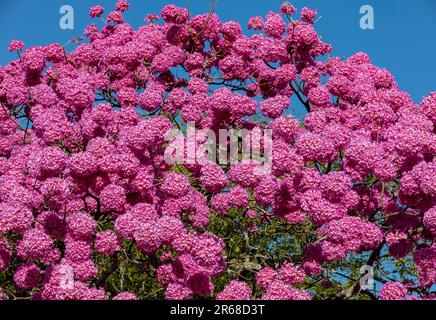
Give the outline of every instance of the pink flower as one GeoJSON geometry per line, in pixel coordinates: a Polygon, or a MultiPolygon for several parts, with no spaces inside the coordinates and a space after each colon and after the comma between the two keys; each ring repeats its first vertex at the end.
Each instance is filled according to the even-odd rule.
{"type": "Polygon", "coordinates": [[[252,289],[246,283],[241,281],[234,280],[224,288],[224,290],[217,295],[217,300],[249,300],[251,299],[252,289]]]}
{"type": "Polygon", "coordinates": [[[302,290],[298,290],[288,285],[281,281],[274,281],[268,288],[265,294],[262,298],[262,300],[311,300],[311,295],[307,292],[302,290]]]}
{"type": "Polygon", "coordinates": [[[10,42],[8,49],[9,52],[18,51],[19,51],[23,50],[25,46],[24,42],[23,42],[19,40],[14,40],[10,42]]]}
{"type": "Polygon", "coordinates": [[[120,242],[118,238],[114,232],[110,231],[103,231],[105,232],[101,232],[96,235],[95,246],[95,250],[100,253],[102,253],[109,256],[115,254],[119,249],[120,251],[120,242]]]}
{"type": "Polygon", "coordinates": [[[261,30],[263,26],[264,22],[262,17],[258,16],[254,17],[251,17],[248,24],[248,29],[259,30],[261,30]]]}
{"type": "Polygon", "coordinates": [[[106,20],[107,23],[111,22],[115,24],[120,24],[124,21],[122,13],[118,11],[114,11],[110,13],[109,13],[106,20]]]}
{"type": "Polygon", "coordinates": [[[92,216],[84,212],[80,212],[74,214],[70,216],[67,222],[67,230],[74,238],[79,239],[88,239],[92,236],[94,232],[96,227],[96,223],[92,216]]]}
{"type": "Polygon", "coordinates": [[[193,297],[193,293],[191,289],[186,285],[179,283],[171,283],[168,287],[166,293],[166,299],[169,300],[188,300],[192,298],[193,297]]]}
{"type": "Polygon", "coordinates": [[[102,210],[107,212],[110,211],[115,211],[120,212],[124,211],[126,202],[125,195],[125,191],[122,187],[115,185],[107,185],[102,191],[100,195],[101,204],[102,210]]]}
{"type": "Polygon", "coordinates": [[[280,10],[280,11],[282,14],[286,14],[290,15],[294,14],[297,10],[295,7],[288,2],[284,2],[281,7],[280,10]]]}
{"type": "Polygon", "coordinates": [[[135,294],[128,292],[122,292],[116,295],[116,296],[111,299],[113,300],[137,300],[137,298],[135,294]]]}
{"type": "Polygon", "coordinates": [[[261,110],[264,115],[271,118],[277,118],[281,116],[284,110],[290,106],[290,102],[288,97],[284,96],[277,96],[273,98],[270,98],[261,103],[261,110]]]}
{"type": "Polygon", "coordinates": [[[117,2],[116,6],[116,10],[121,12],[125,12],[126,11],[130,8],[130,3],[125,0],[121,0],[117,2]]]}
{"type": "Polygon", "coordinates": [[[100,17],[104,12],[104,8],[101,6],[100,6],[96,5],[98,6],[93,6],[90,10],[89,15],[91,18],[100,17]]]}
{"type": "Polygon", "coordinates": [[[25,264],[21,264],[18,268],[14,275],[14,281],[17,286],[18,287],[23,290],[28,290],[33,288],[37,286],[40,281],[41,277],[41,270],[33,263],[27,263],[25,264]]]}
{"type": "Polygon", "coordinates": [[[423,223],[425,228],[433,234],[436,234],[436,207],[433,207],[424,214],[423,223]]]}
{"type": "Polygon", "coordinates": [[[241,28],[240,24],[233,21],[229,21],[231,22],[224,23],[222,27],[222,32],[224,37],[232,41],[232,40],[236,40],[237,38],[241,36],[242,32],[242,28],[241,28]]]}
{"type": "Polygon", "coordinates": [[[182,24],[186,22],[189,16],[189,13],[187,9],[183,8],[176,7],[175,5],[167,5],[162,9],[161,14],[164,21],[168,23],[182,24]]]}
{"type": "Polygon", "coordinates": [[[277,271],[269,267],[266,267],[259,271],[256,275],[256,283],[261,289],[266,290],[275,279],[276,279],[277,275],[277,271]]]}
{"type": "Polygon", "coordinates": [[[270,12],[266,17],[266,21],[263,26],[263,29],[267,35],[272,37],[279,38],[280,38],[285,31],[286,25],[282,18],[279,14],[270,12]]]}
{"type": "Polygon", "coordinates": [[[179,198],[186,195],[189,191],[191,187],[190,183],[187,177],[181,174],[171,173],[165,177],[165,178],[161,187],[161,190],[167,195],[171,197],[178,198],[179,198]]]}
{"type": "Polygon", "coordinates": [[[314,23],[315,18],[318,13],[316,10],[312,10],[306,7],[304,7],[301,12],[301,20],[307,23],[312,24],[314,23]]]}
{"type": "Polygon", "coordinates": [[[214,163],[210,163],[202,167],[200,172],[201,176],[200,177],[200,181],[205,189],[209,192],[213,192],[215,193],[221,191],[227,184],[227,178],[222,168],[214,163]]]}
{"type": "Polygon", "coordinates": [[[151,22],[159,20],[161,18],[158,15],[154,14],[148,14],[145,19],[146,22],[151,23],[151,22]]]}

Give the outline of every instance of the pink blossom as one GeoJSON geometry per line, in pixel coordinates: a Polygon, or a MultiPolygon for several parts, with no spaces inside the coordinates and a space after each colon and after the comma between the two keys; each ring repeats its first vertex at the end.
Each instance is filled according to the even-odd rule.
{"type": "Polygon", "coordinates": [[[272,37],[279,38],[285,31],[285,27],[286,27],[285,23],[279,14],[275,13],[269,13],[266,18],[266,21],[263,26],[263,29],[267,35],[272,37]]]}
{"type": "Polygon", "coordinates": [[[17,286],[18,287],[23,290],[28,290],[33,288],[37,286],[41,279],[41,271],[36,264],[32,263],[27,263],[20,265],[14,275],[14,281],[17,286]]]}
{"type": "Polygon", "coordinates": [[[290,15],[294,14],[297,10],[295,7],[288,2],[284,2],[281,7],[280,10],[282,14],[286,14],[290,15]]]}
{"type": "Polygon", "coordinates": [[[169,23],[182,24],[186,22],[189,16],[188,10],[184,8],[180,8],[175,6],[176,5],[168,5],[163,8],[161,13],[163,20],[169,23]]]}
{"type": "Polygon", "coordinates": [[[130,3],[125,0],[121,0],[117,2],[116,6],[116,10],[121,12],[125,12],[126,11],[130,8],[130,3]]]}
{"type": "Polygon", "coordinates": [[[107,23],[111,22],[117,24],[123,23],[124,20],[121,12],[117,11],[112,11],[114,12],[109,13],[106,20],[107,23]]]}
{"type": "Polygon", "coordinates": [[[90,10],[89,15],[91,18],[100,17],[104,12],[104,8],[101,6],[100,6],[96,5],[98,6],[93,6],[90,10]]]}
{"type": "Polygon", "coordinates": [[[248,28],[250,29],[257,30],[261,30],[263,26],[264,22],[263,18],[259,16],[255,16],[257,17],[251,17],[249,22],[248,24],[248,28]]]}
{"type": "Polygon", "coordinates": [[[110,231],[105,231],[103,232],[97,233],[95,243],[95,249],[96,251],[104,254],[109,256],[115,254],[120,248],[120,242],[118,238],[114,232],[110,231]]]}
{"type": "Polygon", "coordinates": [[[14,40],[9,44],[8,51],[11,52],[16,51],[20,51],[24,49],[25,46],[24,42],[23,42],[19,40],[14,40]]]}
{"type": "Polygon", "coordinates": [[[224,290],[217,295],[217,300],[250,300],[251,298],[251,292],[252,290],[245,282],[234,280],[231,283],[226,286],[224,290]]]}

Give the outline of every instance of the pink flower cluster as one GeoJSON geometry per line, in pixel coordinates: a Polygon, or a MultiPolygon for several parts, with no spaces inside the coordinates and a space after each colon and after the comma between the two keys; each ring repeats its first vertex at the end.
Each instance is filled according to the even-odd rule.
{"type": "Polygon", "coordinates": [[[304,271],[300,270],[290,263],[285,263],[280,270],[276,270],[270,267],[267,267],[259,271],[256,276],[256,283],[261,289],[265,290],[265,293],[261,299],[268,300],[310,300],[311,298],[310,294],[303,290],[294,289],[293,285],[302,284],[305,279],[305,275],[304,271]]]}
{"type": "MultiPolygon", "coordinates": [[[[200,296],[228,300],[254,298],[253,288],[257,285],[263,299],[294,300],[311,299],[312,293],[304,288],[305,279],[319,275],[331,264],[355,253],[375,252],[385,245],[394,258],[412,256],[420,279],[415,285],[423,292],[436,283],[436,248],[433,242],[436,235],[436,93],[432,93],[418,105],[400,89],[390,73],[373,65],[366,54],[358,53],[344,61],[334,56],[321,63],[317,58],[332,51],[332,47],[322,41],[313,26],[318,12],[304,7],[300,19],[287,23],[285,18],[296,13],[296,8],[286,2],[279,12],[251,18],[248,26],[255,33],[246,36],[237,22],[222,22],[216,14],[190,15],[187,9],[169,5],[161,9],[163,24],[151,23],[159,18],[155,15],[146,17],[149,23],[135,30],[124,21],[123,13],[131,7],[127,1],[120,0],[101,28],[91,23],[84,32],[88,40],[69,53],[58,44],[26,49],[20,58],[0,68],[0,103],[4,111],[0,117],[0,272],[13,272],[14,285],[39,299],[97,299],[134,300],[137,295],[127,292],[108,294],[97,280],[100,271],[94,260],[95,253],[116,258],[125,242],[132,243],[146,255],[153,256],[165,248],[156,272],[157,280],[165,290],[167,299],[190,299],[200,296]],[[222,219],[235,210],[252,219],[249,235],[260,235],[265,221],[273,219],[292,226],[311,225],[314,230],[300,265],[282,263],[279,267],[266,263],[256,275],[256,285],[234,279],[219,293],[212,282],[229,268],[225,241],[208,230],[211,218],[222,219]],[[224,166],[205,160],[202,154],[191,155],[197,162],[172,165],[164,161],[167,146],[186,145],[179,139],[165,141],[165,134],[172,129],[183,128],[187,121],[195,122],[196,128],[214,130],[245,127],[253,137],[267,127],[273,131],[273,152],[271,173],[259,174],[260,163],[254,159],[224,166]],[[293,95],[298,95],[308,112],[303,123],[289,115],[290,102],[293,95]],[[65,269],[73,273],[72,285],[64,285],[65,269]]],[[[404,299],[408,290],[400,283],[386,283],[379,294],[384,299],[404,299]]],[[[90,9],[90,17],[101,17],[105,11],[100,5],[90,9]]],[[[12,41],[8,51],[21,51],[25,47],[21,41],[12,41]]],[[[205,142],[200,133],[193,141],[196,146],[205,142]]]]}

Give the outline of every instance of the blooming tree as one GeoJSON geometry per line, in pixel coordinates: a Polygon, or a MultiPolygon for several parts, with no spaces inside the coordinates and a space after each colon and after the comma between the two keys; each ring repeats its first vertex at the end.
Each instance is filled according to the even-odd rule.
{"type": "MultiPolygon", "coordinates": [[[[249,34],[244,34],[239,22],[222,22],[214,12],[192,16],[187,9],[169,5],[163,8],[160,16],[151,13],[137,31],[124,21],[123,14],[130,6],[128,2],[121,0],[100,26],[89,24],[84,31],[87,40],[75,39],[73,51],[56,44],[26,49],[22,41],[13,41],[8,49],[19,56],[0,70],[0,298],[65,299],[268,299],[434,299],[432,285],[436,283],[436,174],[436,91],[417,104],[399,88],[390,72],[372,65],[368,55],[360,52],[345,60],[336,57],[322,58],[333,50],[314,30],[317,12],[304,7],[300,12],[289,3],[263,17],[252,17],[248,23],[249,34]],[[221,163],[196,150],[207,140],[206,132],[218,133],[223,129],[244,130],[248,133],[239,140],[253,142],[268,129],[272,132],[270,169],[262,171],[259,157],[244,157],[238,148],[235,162],[221,163]],[[301,103],[308,112],[302,122],[290,114],[291,103],[301,103]],[[182,150],[182,161],[167,162],[168,150],[182,150]],[[368,285],[361,267],[372,270],[375,286],[368,285]],[[175,128],[184,134],[167,139],[167,133],[175,128]],[[187,135],[188,124],[196,130],[194,135],[187,135]]],[[[98,5],[90,9],[91,18],[103,17],[105,9],[98,5]]],[[[257,151],[264,157],[267,147],[261,142],[257,151]]]]}

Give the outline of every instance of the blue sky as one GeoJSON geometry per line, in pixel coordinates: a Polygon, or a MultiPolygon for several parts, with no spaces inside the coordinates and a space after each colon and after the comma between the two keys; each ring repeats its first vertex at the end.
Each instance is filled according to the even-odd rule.
{"type": "MultiPolygon", "coordinates": [[[[317,23],[316,28],[324,40],[332,44],[334,48],[334,55],[347,57],[358,51],[363,51],[369,54],[374,64],[390,69],[402,89],[410,93],[417,103],[430,92],[436,90],[436,0],[430,0],[327,0],[296,0],[291,2],[298,8],[305,6],[318,9],[322,19],[317,23]],[[363,30],[358,26],[361,16],[359,12],[360,6],[370,4],[375,10],[375,30],[363,30]]],[[[54,42],[65,43],[71,38],[80,36],[84,27],[91,21],[88,17],[89,7],[95,4],[101,4],[108,10],[113,8],[116,0],[16,0],[1,2],[0,19],[3,31],[0,35],[0,64],[4,65],[16,57],[7,52],[7,46],[11,39],[21,39],[28,45],[42,45],[54,42]],[[59,26],[59,7],[68,4],[75,8],[75,30],[62,30],[59,26]]],[[[217,12],[223,20],[234,20],[239,22],[245,27],[250,15],[264,15],[269,11],[278,9],[283,0],[218,0],[217,12]]],[[[170,3],[185,6],[190,2],[191,13],[206,13],[209,8],[209,0],[131,0],[132,8],[126,15],[126,20],[136,27],[140,26],[146,13],[159,13],[162,6],[170,3]]]]}

